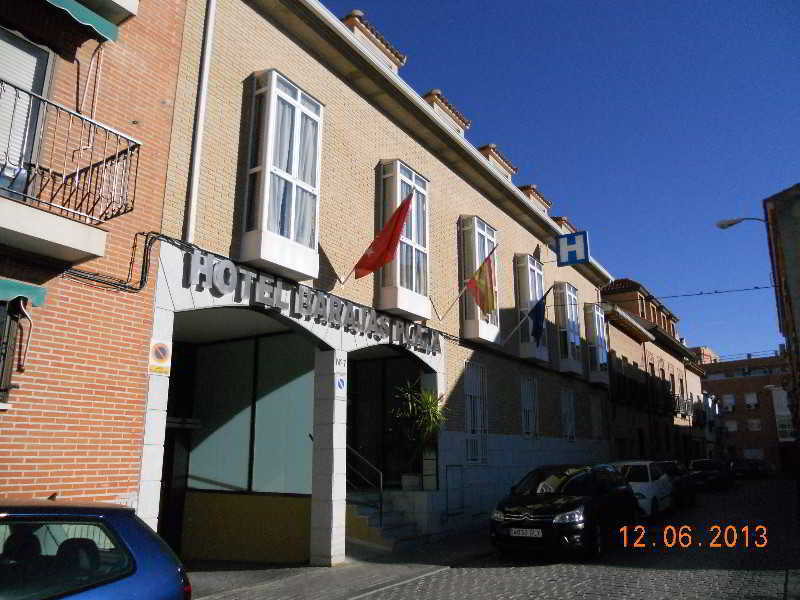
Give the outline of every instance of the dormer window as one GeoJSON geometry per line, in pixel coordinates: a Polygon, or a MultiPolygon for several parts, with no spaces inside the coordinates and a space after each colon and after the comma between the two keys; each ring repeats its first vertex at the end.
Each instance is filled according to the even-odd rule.
{"type": "Polygon", "coordinates": [[[320,144],[323,116],[323,105],[274,70],[253,75],[248,177],[246,198],[245,233],[242,246],[242,259],[299,280],[318,277],[317,243],[320,182],[320,144]]]}

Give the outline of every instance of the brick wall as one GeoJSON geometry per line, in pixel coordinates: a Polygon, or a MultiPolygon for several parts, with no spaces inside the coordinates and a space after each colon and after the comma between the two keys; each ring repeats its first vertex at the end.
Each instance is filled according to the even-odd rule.
{"type": "Polygon", "coordinates": [[[780,469],[777,426],[771,390],[763,389],[768,385],[781,386],[785,375],[779,371],[785,365],[778,357],[769,359],[754,359],[750,361],[738,361],[720,362],[704,365],[708,375],[722,374],[747,367],[754,369],[773,368],[773,374],[726,377],[722,379],[703,379],[703,389],[716,396],[720,407],[719,421],[724,428],[727,421],[736,421],[738,431],[725,433],[725,451],[733,447],[736,458],[743,458],[745,448],[762,448],[767,460],[780,469]],[[724,412],[723,397],[727,393],[735,396],[735,410],[731,413],[724,412]],[[758,400],[758,409],[748,409],[745,403],[746,393],[756,393],[758,400]],[[761,431],[748,431],[748,419],[761,419],[761,431]]]}
{"type": "MultiPolygon", "coordinates": [[[[46,496],[55,491],[61,496],[132,502],[138,483],[147,381],[147,360],[152,317],[155,257],[148,286],[140,294],[129,294],[69,279],[58,266],[37,264],[37,258],[4,250],[0,256],[0,275],[48,287],[47,305],[32,310],[35,327],[25,373],[14,373],[13,382],[21,387],[11,395],[11,409],[0,413],[0,496],[46,496]]],[[[141,2],[138,15],[121,26],[119,40],[104,44],[101,81],[97,97],[96,120],[142,141],[134,211],[103,224],[109,235],[104,258],[82,264],[80,268],[127,279],[135,232],[160,230],[178,59],[182,36],[184,0],[141,2]]],[[[75,110],[86,86],[91,56],[98,45],[75,22],[66,22],[80,42],[73,61],[55,55],[49,94],[51,99],[75,110]]],[[[82,110],[89,114],[94,87],[94,71],[82,110]]],[[[57,9],[37,0],[44,21],[57,9]]],[[[134,281],[138,281],[139,259],[133,265],[134,281]]]]}
{"type": "MultiPolygon", "coordinates": [[[[376,205],[376,166],[380,160],[399,158],[430,180],[429,215],[429,293],[440,312],[457,296],[461,283],[458,277],[458,216],[476,214],[498,231],[497,273],[502,332],[511,331],[518,319],[515,302],[513,254],[532,253],[539,246],[543,261],[554,261],[556,254],[500,207],[459,176],[429,148],[396,123],[307,50],[244,1],[221,2],[217,10],[198,204],[196,244],[221,254],[237,256],[236,238],[241,201],[242,118],[245,81],[253,72],[275,68],[324,105],[321,154],[321,191],[319,228],[320,276],[313,285],[354,301],[372,305],[375,291],[373,277],[350,281],[344,286],[335,283],[334,273],[344,278],[374,237],[376,205]],[[247,23],[248,36],[241,35],[242,23],[247,23]]],[[[548,435],[561,435],[559,393],[562,382],[576,388],[579,421],[593,389],[584,381],[551,373],[497,355],[443,340],[447,362],[447,401],[450,412],[449,429],[464,429],[462,377],[465,360],[475,360],[487,366],[490,399],[489,428],[492,433],[520,433],[520,372],[536,372],[541,378],[542,427],[548,435]]],[[[201,48],[204,2],[191,1],[188,10],[180,69],[182,78],[173,127],[169,179],[164,218],[165,231],[177,236],[182,222],[197,70],[201,48]]],[[[596,287],[571,267],[556,270],[555,262],[545,262],[545,288],[557,280],[569,281],[579,289],[580,303],[598,301],[596,287]]],[[[433,320],[427,324],[453,335],[459,335],[459,312],[457,307],[443,321],[433,320]]],[[[579,434],[590,435],[591,427],[581,422],[579,434]]],[[[546,318],[554,320],[552,295],[546,318]]],[[[516,338],[503,350],[516,353],[516,338]]]]}

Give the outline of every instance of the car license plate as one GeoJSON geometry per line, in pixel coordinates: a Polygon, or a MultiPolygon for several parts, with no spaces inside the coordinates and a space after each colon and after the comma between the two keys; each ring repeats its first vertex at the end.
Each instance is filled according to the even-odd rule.
{"type": "Polygon", "coordinates": [[[517,537],[523,537],[542,538],[542,529],[523,529],[513,528],[509,530],[510,536],[517,537]]]}

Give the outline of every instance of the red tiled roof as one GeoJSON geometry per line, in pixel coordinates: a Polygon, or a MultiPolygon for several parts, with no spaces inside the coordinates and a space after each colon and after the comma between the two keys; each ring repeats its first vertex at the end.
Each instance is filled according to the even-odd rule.
{"type": "Polygon", "coordinates": [[[518,172],[518,168],[506,157],[498,150],[495,144],[492,143],[484,145],[477,149],[483,153],[485,151],[495,154],[498,159],[507,166],[507,168],[515,174],[518,172]]]}
{"type": "Polygon", "coordinates": [[[552,208],[552,202],[548,199],[541,193],[536,185],[526,184],[527,185],[518,186],[519,189],[525,193],[530,192],[535,195],[539,198],[539,200],[545,204],[548,208],[552,208]]]}
{"type": "Polygon", "coordinates": [[[403,54],[392,45],[370,22],[366,20],[364,11],[356,9],[341,19],[346,25],[349,22],[357,22],[382,44],[388,53],[395,57],[397,63],[401,66],[405,65],[407,59],[407,55],[403,54]]]}
{"type": "Polygon", "coordinates": [[[619,278],[621,279],[616,279],[602,288],[602,292],[614,293],[623,291],[636,290],[645,287],[633,280],[626,278],[619,278]]]}
{"type": "Polygon", "coordinates": [[[464,129],[468,129],[471,125],[471,121],[465,117],[465,115],[458,110],[454,105],[443,96],[441,90],[437,89],[433,89],[423,96],[425,99],[434,98],[439,100],[444,106],[460,123],[464,129]]]}

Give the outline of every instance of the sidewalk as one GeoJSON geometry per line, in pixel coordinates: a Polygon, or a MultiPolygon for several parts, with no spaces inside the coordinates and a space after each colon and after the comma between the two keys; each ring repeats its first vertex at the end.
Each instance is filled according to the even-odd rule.
{"type": "Polygon", "coordinates": [[[194,600],[340,600],[361,598],[379,590],[447,569],[452,565],[493,552],[487,532],[482,530],[450,536],[443,540],[401,553],[382,552],[348,544],[347,549],[348,558],[344,564],[332,568],[303,566],[270,568],[261,566],[229,565],[219,568],[205,568],[190,569],[189,576],[192,583],[194,600]]]}

